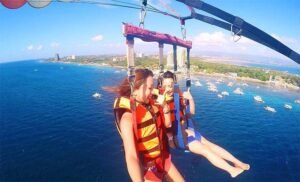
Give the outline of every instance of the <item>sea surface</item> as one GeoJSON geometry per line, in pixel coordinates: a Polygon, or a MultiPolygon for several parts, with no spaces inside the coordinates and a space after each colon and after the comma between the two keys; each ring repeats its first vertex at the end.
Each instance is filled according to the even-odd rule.
{"type": "Polygon", "coordinates": [[[256,63],[258,64],[252,63],[253,64],[248,63],[247,64],[243,64],[246,66],[259,68],[266,69],[275,70],[287,73],[289,74],[300,75],[300,65],[297,65],[295,62],[295,65],[291,66],[274,65],[270,64],[262,64],[256,63]]]}
{"type": "MultiPolygon", "coordinates": [[[[126,71],[115,68],[53,63],[39,60],[26,61],[0,64],[0,181],[130,181],[127,171],[119,135],[115,127],[112,109],[113,100],[115,96],[102,90],[102,87],[115,85],[126,76],[126,71]],[[92,95],[97,92],[103,95],[100,99],[95,99],[92,95]]],[[[187,181],[218,181],[222,182],[227,181],[269,181],[296,182],[300,181],[300,105],[293,101],[300,98],[299,92],[276,89],[269,86],[252,84],[247,85],[233,80],[223,80],[217,85],[216,78],[204,77],[197,77],[204,86],[199,87],[193,86],[192,91],[196,104],[196,114],[194,118],[198,129],[204,137],[226,149],[243,161],[251,164],[250,170],[233,179],[225,172],[213,166],[203,157],[181,151],[172,151],[172,157],[175,164],[187,181]],[[209,92],[206,85],[207,81],[215,83],[219,91],[228,91],[230,95],[222,98],[217,97],[217,93],[209,92]],[[252,97],[259,94],[265,102],[261,103],[256,103],[252,97]],[[232,92],[238,87],[244,90],[245,95],[237,95],[232,92]],[[275,108],[277,112],[273,113],[263,109],[268,105],[275,108]],[[293,107],[290,111],[283,107],[286,102],[293,107]],[[235,82],[232,88],[227,85],[229,81],[235,82]]],[[[179,80],[183,86],[185,80],[179,80]]]]}

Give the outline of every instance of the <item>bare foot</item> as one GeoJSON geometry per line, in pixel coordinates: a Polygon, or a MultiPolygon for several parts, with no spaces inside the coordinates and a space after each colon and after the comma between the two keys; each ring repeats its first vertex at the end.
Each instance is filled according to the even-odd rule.
{"type": "Polygon", "coordinates": [[[235,167],[232,172],[230,172],[231,177],[234,178],[236,177],[244,171],[244,170],[238,167],[235,167]]]}
{"type": "Polygon", "coordinates": [[[249,170],[250,169],[250,165],[245,163],[241,163],[243,162],[235,164],[234,163],[235,167],[238,167],[244,170],[249,170]]]}

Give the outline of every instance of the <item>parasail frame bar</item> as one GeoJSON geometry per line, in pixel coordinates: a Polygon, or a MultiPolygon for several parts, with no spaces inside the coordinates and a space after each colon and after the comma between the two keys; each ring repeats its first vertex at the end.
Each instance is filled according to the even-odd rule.
{"type": "Polygon", "coordinates": [[[130,24],[124,23],[123,24],[123,32],[124,36],[129,37],[135,37],[140,39],[146,42],[157,42],[161,44],[167,44],[179,46],[190,49],[192,48],[192,43],[191,41],[187,41],[168,34],[160,33],[154,31],[150,31],[143,28],[138,27],[130,24]]]}

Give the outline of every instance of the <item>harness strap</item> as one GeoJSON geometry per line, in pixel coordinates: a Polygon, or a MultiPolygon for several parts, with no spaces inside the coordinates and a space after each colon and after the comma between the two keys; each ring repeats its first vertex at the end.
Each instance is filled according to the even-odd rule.
{"type": "MultiPolygon", "coordinates": [[[[151,106],[149,107],[150,106],[146,107],[148,111],[149,111],[152,116],[153,120],[155,123],[156,127],[156,134],[158,137],[159,141],[159,145],[156,147],[159,147],[161,160],[163,169],[164,169],[165,165],[165,160],[163,150],[162,143],[163,141],[161,140],[160,131],[157,125],[157,121],[156,123],[155,120],[156,122],[157,116],[158,114],[155,114],[152,107],[151,106]]],[[[163,124],[161,123],[160,123],[161,125],[163,124]]],[[[152,150],[151,148],[150,151],[152,150]]],[[[157,112],[159,113],[159,111],[157,112]]]]}
{"type": "Polygon", "coordinates": [[[179,86],[176,82],[174,85],[174,95],[175,113],[175,128],[176,134],[174,137],[176,146],[182,149],[186,149],[187,143],[186,135],[185,132],[185,128],[183,124],[180,120],[180,103],[179,90],[179,86]]]}
{"type": "Polygon", "coordinates": [[[138,129],[136,119],[136,108],[135,99],[132,97],[130,97],[130,107],[132,114],[132,116],[133,128],[136,139],[138,138],[138,129]]]}
{"type": "MultiPolygon", "coordinates": [[[[190,107],[189,100],[185,100],[185,109],[184,118],[186,122],[187,126],[187,128],[191,128],[195,130],[196,129],[195,122],[192,117],[191,113],[190,112],[190,107]]],[[[190,70],[190,50],[191,49],[187,48],[187,59],[186,66],[187,64],[186,75],[186,88],[187,92],[190,92],[191,87],[190,70]]]]}

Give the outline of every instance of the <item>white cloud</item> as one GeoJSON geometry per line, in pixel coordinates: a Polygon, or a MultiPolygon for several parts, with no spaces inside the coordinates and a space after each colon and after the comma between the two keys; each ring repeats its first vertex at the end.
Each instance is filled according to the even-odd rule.
{"type": "Polygon", "coordinates": [[[271,34],[271,36],[280,41],[286,44],[295,44],[299,43],[299,40],[293,38],[287,37],[285,37],[279,36],[275,34],[271,34]]]}
{"type": "MultiPolygon", "coordinates": [[[[224,33],[220,31],[218,32],[203,32],[191,38],[193,41],[193,50],[196,51],[200,50],[201,51],[214,51],[230,53],[235,54],[251,54],[261,56],[277,57],[282,58],[283,56],[275,51],[271,49],[252,40],[242,36],[241,39],[236,42],[232,40],[238,37],[233,38],[231,34],[224,33]]],[[[299,50],[300,46],[300,40],[295,38],[285,37],[278,36],[274,34],[270,34],[275,38],[289,47],[295,50],[299,50]]]]}
{"type": "Polygon", "coordinates": [[[32,45],[28,45],[27,48],[28,51],[40,51],[43,47],[43,45],[41,45],[35,46],[31,44],[32,45]]]}
{"type": "Polygon", "coordinates": [[[300,49],[299,51],[300,47],[300,39],[299,39],[288,37],[279,36],[274,34],[271,34],[271,36],[272,36],[284,44],[288,47],[295,51],[299,53],[300,49]]]}
{"type": "Polygon", "coordinates": [[[50,44],[50,48],[51,47],[55,48],[60,46],[60,43],[56,42],[54,42],[50,44]]]}
{"type": "Polygon", "coordinates": [[[193,43],[196,45],[208,45],[223,44],[228,42],[229,41],[225,34],[222,32],[216,32],[210,33],[204,32],[199,34],[193,38],[193,43]]]}
{"type": "Polygon", "coordinates": [[[240,40],[239,40],[236,42],[244,45],[249,45],[247,46],[255,44],[256,42],[252,40],[247,38],[247,37],[242,36],[240,40]]]}
{"type": "Polygon", "coordinates": [[[248,46],[251,46],[256,44],[256,42],[243,36],[242,36],[239,40],[237,36],[233,36],[230,34],[226,34],[220,31],[216,32],[208,33],[210,32],[204,32],[199,34],[193,38],[192,38],[194,46],[195,45],[202,45],[202,46],[206,45],[213,46],[211,45],[218,46],[222,46],[227,45],[225,46],[231,45],[229,46],[236,45],[243,46],[243,50],[244,49],[248,46]],[[239,41],[234,41],[237,40],[239,41]]]}
{"type": "Polygon", "coordinates": [[[27,45],[27,50],[31,51],[31,49],[32,51],[34,47],[32,46],[34,45],[29,45],[28,47],[27,45]]]}
{"type": "Polygon", "coordinates": [[[200,49],[206,51],[211,51],[239,53],[243,53],[258,52],[256,51],[262,48],[262,46],[261,45],[252,40],[242,36],[237,42],[238,37],[234,37],[229,33],[225,33],[221,31],[217,31],[219,32],[204,32],[199,34],[192,38],[194,47],[196,49],[200,49]]]}
{"type": "Polygon", "coordinates": [[[99,41],[103,40],[103,36],[101,35],[97,35],[93,37],[92,40],[93,41],[99,41]]]}

